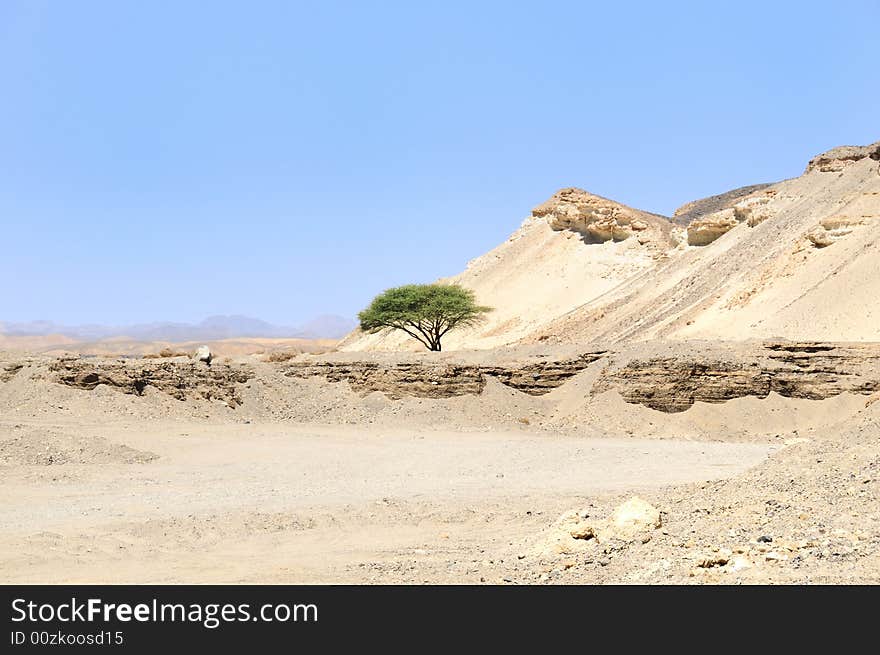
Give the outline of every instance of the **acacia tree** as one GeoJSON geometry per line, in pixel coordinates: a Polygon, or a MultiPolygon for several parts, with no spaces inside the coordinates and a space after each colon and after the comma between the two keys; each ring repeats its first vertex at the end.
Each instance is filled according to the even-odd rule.
{"type": "Polygon", "coordinates": [[[388,329],[400,330],[419,341],[431,351],[441,351],[441,337],[454,328],[475,325],[493,308],[477,305],[473,292],[458,285],[444,284],[427,284],[423,285],[406,285],[386,290],[375,298],[367,308],[358,314],[361,329],[367,332],[375,333],[388,329]]]}

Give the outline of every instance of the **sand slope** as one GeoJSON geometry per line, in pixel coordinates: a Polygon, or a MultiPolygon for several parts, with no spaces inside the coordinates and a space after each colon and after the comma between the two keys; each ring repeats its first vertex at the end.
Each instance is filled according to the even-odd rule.
{"type": "MultiPolygon", "coordinates": [[[[463,273],[447,280],[474,289],[480,302],[496,308],[483,326],[447,335],[445,349],[488,348],[520,342],[568,342],[698,338],[736,340],[771,338],[860,341],[880,340],[880,279],[878,261],[880,225],[880,143],[871,146],[838,148],[813,158],[803,176],[768,186],[761,185],[685,205],[676,222],[686,215],[690,221],[687,230],[661,217],[624,206],[576,189],[564,189],[534,211],[508,241],[470,263],[463,273]]],[[[421,348],[401,335],[363,335],[355,332],[342,342],[342,350],[392,350],[421,348]]]]}

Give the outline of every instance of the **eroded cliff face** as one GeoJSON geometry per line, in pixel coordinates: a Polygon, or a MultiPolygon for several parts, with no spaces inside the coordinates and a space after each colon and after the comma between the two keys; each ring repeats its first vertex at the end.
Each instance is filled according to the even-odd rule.
{"type": "Polygon", "coordinates": [[[589,242],[622,241],[634,236],[642,245],[655,241],[666,243],[670,241],[671,224],[666,218],[638,210],[577,188],[572,187],[562,189],[532,211],[534,217],[545,218],[553,230],[569,230],[583,235],[589,242]]]}
{"type": "Polygon", "coordinates": [[[320,377],[330,382],[348,382],[352,389],[364,394],[378,391],[393,399],[409,396],[428,398],[439,398],[482,393],[488,377],[493,377],[505,385],[531,395],[542,395],[560,386],[603,356],[606,352],[600,351],[582,353],[576,357],[530,363],[489,365],[442,362],[413,362],[385,363],[362,361],[291,362],[283,369],[286,376],[302,378],[320,377]]]}
{"type": "Polygon", "coordinates": [[[768,188],[772,184],[762,183],[738,188],[721,194],[688,202],[677,208],[674,212],[671,220],[679,226],[686,227],[694,220],[723,210],[732,207],[742,199],[753,195],[762,190],[768,188]]]}
{"type": "Polygon", "coordinates": [[[820,400],[847,392],[868,395],[880,390],[880,344],[844,344],[779,342],[762,344],[748,349],[721,348],[658,357],[638,358],[621,365],[613,363],[603,370],[593,387],[592,393],[596,394],[612,390],[617,391],[627,401],[669,413],[685,411],[696,402],[718,403],[737,398],[751,396],[762,398],[773,392],[785,397],[820,400]]]}
{"type": "Polygon", "coordinates": [[[733,228],[742,223],[750,227],[754,227],[774,215],[774,209],[770,203],[777,191],[772,188],[763,187],[756,191],[720,210],[696,217],[687,226],[687,241],[690,246],[703,246],[708,245],[733,228]]]}
{"type": "Polygon", "coordinates": [[[627,402],[669,413],[685,411],[697,402],[718,403],[744,397],[766,398],[771,392],[785,397],[821,400],[845,393],[866,395],[880,394],[880,343],[768,342],[661,342],[561,351],[557,348],[509,350],[499,357],[474,356],[477,352],[440,358],[425,356],[361,358],[341,353],[318,357],[303,357],[285,362],[242,363],[205,365],[181,359],[158,362],[135,360],[60,359],[41,364],[33,360],[5,363],[4,370],[26,370],[22,375],[33,376],[87,392],[103,384],[117,392],[141,396],[150,388],[182,401],[217,400],[234,409],[243,405],[243,386],[254,380],[283,394],[292,389],[278,384],[283,378],[343,384],[362,397],[377,391],[393,401],[407,397],[438,399],[482,394],[490,379],[530,396],[543,396],[560,388],[560,396],[550,396],[550,403],[580,404],[606,392],[616,392],[627,402]]]}
{"type": "Polygon", "coordinates": [[[112,361],[81,359],[58,359],[49,366],[49,378],[56,383],[84,390],[91,390],[102,384],[125,394],[142,395],[148,386],[182,401],[197,398],[223,401],[232,408],[242,404],[239,386],[254,377],[253,369],[244,364],[228,364],[216,363],[210,366],[189,360],[175,360],[159,362],[149,362],[142,360],[120,360],[112,361]]]}

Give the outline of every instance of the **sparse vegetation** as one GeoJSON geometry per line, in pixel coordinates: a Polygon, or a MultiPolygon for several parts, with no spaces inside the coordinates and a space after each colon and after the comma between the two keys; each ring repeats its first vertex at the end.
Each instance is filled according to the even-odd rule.
{"type": "Polygon", "coordinates": [[[365,332],[375,333],[390,329],[402,331],[421,342],[430,351],[441,351],[441,338],[453,328],[476,325],[492,308],[475,304],[474,292],[457,285],[441,284],[422,285],[406,285],[386,290],[374,299],[368,308],[359,313],[360,326],[365,332]]]}

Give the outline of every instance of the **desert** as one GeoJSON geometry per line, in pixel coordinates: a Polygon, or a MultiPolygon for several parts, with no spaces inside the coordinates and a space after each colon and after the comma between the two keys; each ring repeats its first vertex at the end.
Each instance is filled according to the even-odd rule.
{"type": "Polygon", "coordinates": [[[438,283],[463,287],[491,310],[482,322],[448,332],[441,352],[431,352],[399,330],[352,330],[342,338],[222,335],[215,339],[94,339],[47,335],[0,335],[0,514],[0,577],[5,583],[712,584],[843,584],[880,582],[880,142],[832,149],[805,162],[803,175],[773,184],[758,184],[686,203],[669,218],[568,186],[536,206],[509,239],[438,283]],[[209,359],[192,356],[200,345],[212,351],[209,359]]]}

